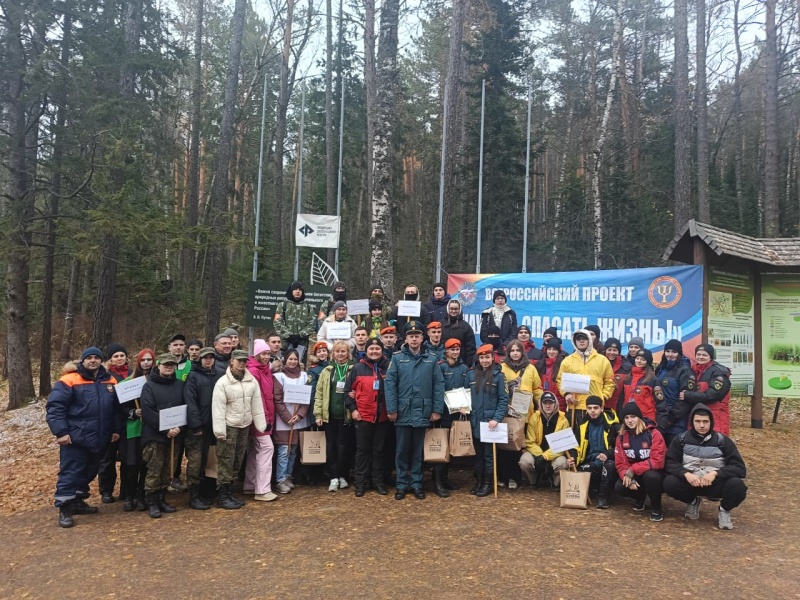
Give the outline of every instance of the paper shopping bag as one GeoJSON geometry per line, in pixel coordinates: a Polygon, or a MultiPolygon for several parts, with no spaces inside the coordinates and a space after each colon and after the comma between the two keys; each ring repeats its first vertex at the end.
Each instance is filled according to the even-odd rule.
{"type": "Polygon", "coordinates": [[[525,446],[525,419],[514,417],[507,417],[502,421],[508,425],[508,442],[504,444],[498,444],[497,448],[501,450],[518,451],[522,450],[525,446]]]}
{"type": "Polygon", "coordinates": [[[217,468],[217,464],[216,445],[211,445],[208,449],[205,470],[205,476],[209,478],[216,479],[218,475],[217,468]]]}
{"type": "Polygon", "coordinates": [[[326,463],[326,436],[324,431],[302,431],[300,434],[301,464],[310,465],[320,465],[326,463]]]}
{"type": "Polygon", "coordinates": [[[560,507],[567,508],[587,509],[589,487],[590,483],[591,473],[585,472],[560,471],[560,507]]]}
{"type": "Polygon", "coordinates": [[[533,393],[518,390],[513,392],[510,405],[511,409],[518,414],[525,417],[528,415],[533,398],[533,393]]]}
{"type": "Polygon", "coordinates": [[[426,430],[424,441],[424,461],[434,463],[446,463],[450,461],[449,449],[448,430],[443,428],[431,428],[426,430]]]}
{"type": "Polygon", "coordinates": [[[473,444],[472,430],[471,423],[466,420],[456,420],[452,422],[450,430],[450,440],[449,449],[451,457],[464,457],[475,456],[475,450],[473,444]]]}

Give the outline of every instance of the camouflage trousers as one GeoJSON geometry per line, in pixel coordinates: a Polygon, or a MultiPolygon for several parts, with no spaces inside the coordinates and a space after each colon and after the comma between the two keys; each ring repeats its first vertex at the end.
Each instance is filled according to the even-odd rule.
{"type": "Polygon", "coordinates": [[[209,439],[206,434],[200,435],[193,435],[191,432],[186,434],[185,440],[185,452],[187,459],[187,481],[190,486],[196,486],[200,484],[204,476],[207,458],[208,457],[209,439]]]}
{"type": "Polygon", "coordinates": [[[147,466],[145,482],[145,492],[155,492],[166,488],[170,482],[170,445],[151,442],[144,447],[142,454],[143,459],[147,466]]]}
{"type": "Polygon", "coordinates": [[[236,476],[239,472],[245,456],[248,440],[249,427],[239,428],[226,426],[226,441],[217,441],[216,451],[217,455],[218,467],[217,483],[218,487],[231,484],[236,476]]]}

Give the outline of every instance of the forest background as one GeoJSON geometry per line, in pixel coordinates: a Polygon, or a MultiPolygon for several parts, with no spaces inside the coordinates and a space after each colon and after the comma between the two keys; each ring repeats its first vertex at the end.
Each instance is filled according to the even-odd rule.
{"type": "MultiPolygon", "coordinates": [[[[667,243],[691,217],[752,236],[796,236],[800,227],[800,113],[798,63],[800,0],[674,0],[425,0],[233,0],[0,0],[0,153],[0,266],[5,274],[4,321],[0,327],[11,409],[51,390],[53,372],[80,347],[122,341],[131,349],[162,344],[176,330],[208,339],[244,313],[246,283],[251,277],[262,111],[266,107],[259,280],[290,280],[294,267],[293,224],[300,190],[304,213],[335,214],[339,165],[340,101],[344,92],[340,274],[355,298],[380,283],[393,298],[408,281],[428,292],[435,277],[439,189],[443,189],[443,269],[448,272],[494,272],[521,270],[524,208],[528,203],[528,272],[656,266],[667,243]],[[482,89],[485,85],[481,257],[476,257],[482,89]],[[529,178],[525,171],[528,130],[531,138],[529,178]]],[[[301,251],[300,274],[309,272],[310,251],[301,251]]]]}

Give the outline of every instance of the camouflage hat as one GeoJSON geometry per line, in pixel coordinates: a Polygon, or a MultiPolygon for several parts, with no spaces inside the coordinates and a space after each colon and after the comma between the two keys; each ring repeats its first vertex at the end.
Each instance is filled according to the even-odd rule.
{"type": "Polygon", "coordinates": [[[214,348],[210,347],[203,347],[199,352],[199,357],[202,358],[209,355],[214,356],[215,352],[214,348]]]}
{"type": "Polygon", "coordinates": [[[234,360],[247,360],[248,358],[248,353],[244,350],[234,350],[231,354],[231,359],[234,360]]]}
{"type": "Polygon", "coordinates": [[[178,364],[178,360],[173,354],[167,353],[159,355],[157,360],[158,364],[164,364],[169,363],[178,364]]]}

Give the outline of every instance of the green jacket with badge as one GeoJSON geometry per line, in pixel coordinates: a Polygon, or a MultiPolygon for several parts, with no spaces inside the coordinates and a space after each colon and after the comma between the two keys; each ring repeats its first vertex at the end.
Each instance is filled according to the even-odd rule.
{"type": "Polygon", "coordinates": [[[304,345],[307,349],[316,342],[315,325],[316,312],[315,308],[305,301],[304,292],[299,300],[293,298],[291,288],[287,292],[286,299],[277,304],[273,320],[274,328],[281,338],[284,349],[290,344],[294,347],[298,345],[304,345]]]}
{"type": "Polygon", "coordinates": [[[444,410],[444,378],[436,356],[423,348],[420,354],[416,356],[411,352],[406,344],[393,356],[385,378],[385,389],[387,413],[397,413],[396,426],[429,427],[432,413],[442,414],[444,410]]]}
{"type": "MultiPolygon", "coordinates": [[[[329,412],[331,393],[331,383],[334,377],[335,362],[331,362],[322,371],[316,383],[313,407],[314,419],[321,418],[324,423],[328,423],[330,418],[329,412]]],[[[349,374],[353,367],[353,363],[349,362],[346,365],[345,375],[342,381],[346,381],[349,374]]],[[[352,419],[351,411],[347,410],[345,398],[345,422],[350,423],[352,419]]]]}

